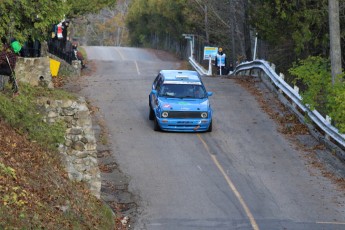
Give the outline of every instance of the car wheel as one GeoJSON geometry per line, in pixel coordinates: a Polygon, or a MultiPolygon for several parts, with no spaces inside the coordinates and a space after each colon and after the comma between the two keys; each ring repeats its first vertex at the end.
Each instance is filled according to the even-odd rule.
{"type": "Polygon", "coordinates": [[[154,120],[154,116],[155,117],[153,109],[150,107],[149,116],[149,120],[154,120]]]}
{"type": "Polygon", "coordinates": [[[161,129],[155,116],[154,121],[154,131],[160,131],[161,129]]]}
{"type": "Polygon", "coordinates": [[[207,132],[212,132],[212,121],[211,121],[208,129],[207,132]]]}

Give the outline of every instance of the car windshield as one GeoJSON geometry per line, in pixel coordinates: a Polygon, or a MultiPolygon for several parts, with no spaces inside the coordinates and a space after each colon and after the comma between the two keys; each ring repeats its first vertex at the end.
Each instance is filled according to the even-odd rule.
{"type": "Polygon", "coordinates": [[[203,85],[183,84],[163,84],[159,91],[159,96],[175,98],[195,98],[199,99],[204,98],[207,96],[207,92],[205,90],[202,86],[203,85]]]}

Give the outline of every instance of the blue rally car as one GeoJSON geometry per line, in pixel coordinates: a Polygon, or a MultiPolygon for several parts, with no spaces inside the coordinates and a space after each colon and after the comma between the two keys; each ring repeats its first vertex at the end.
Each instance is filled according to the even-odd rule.
{"type": "Polygon", "coordinates": [[[185,70],[161,70],[152,85],[152,89],[149,98],[149,104],[150,110],[149,115],[149,119],[154,121],[154,130],[157,131],[162,130],[166,131],[187,132],[212,132],[212,114],[213,112],[208,97],[212,95],[212,92],[207,92],[199,74],[195,71],[185,70]]]}

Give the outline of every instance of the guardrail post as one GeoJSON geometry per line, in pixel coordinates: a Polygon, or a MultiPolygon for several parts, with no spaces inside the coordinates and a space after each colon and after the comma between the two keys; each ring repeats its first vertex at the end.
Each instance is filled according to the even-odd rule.
{"type": "Polygon", "coordinates": [[[285,80],[285,75],[282,73],[280,73],[279,76],[282,80],[285,80]]]}
{"type": "MultiPolygon", "coordinates": [[[[294,87],[294,91],[298,94],[299,94],[299,87],[295,85],[294,87]]],[[[292,104],[294,108],[296,108],[296,104],[294,103],[292,104]]]]}
{"type": "Polygon", "coordinates": [[[276,71],[275,70],[276,67],[275,64],[272,63],[271,66],[272,70],[276,71]]]}
{"type": "MultiPolygon", "coordinates": [[[[327,124],[327,125],[331,125],[331,119],[332,121],[331,116],[330,118],[327,114],[325,119],[327,124]]],[[[327,140],[330,140],[330,134],[329,136],[326,132],[325,137],[327,140]]]]}
{"type": "MultiPolygon", "coordinates": [[[[279,77],[284,81],[285,76],[283,76],[285,75],[281,73],[280,72],[279,77]]],[[[282,89],[279,88],[278,92],[279,90],[279,93],[283,93],[282,89]]],[[[273,63],[273,65],[274,65],[274,64],[273,63]]]]}
{"type": "Polygon", "coordinates": [[[252,69],[251,71],[251,75],[255,77],[257,76],[256,71],[256,69],[252,69]]]}

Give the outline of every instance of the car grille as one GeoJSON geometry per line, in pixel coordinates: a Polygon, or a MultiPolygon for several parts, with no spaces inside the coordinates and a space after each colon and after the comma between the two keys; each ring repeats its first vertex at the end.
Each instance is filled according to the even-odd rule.
{"type": "Polygon", "coordinates": [[[169,118],[201,118],[201,112],[184,111],[170,111],[169,114],[169,118]]]}

